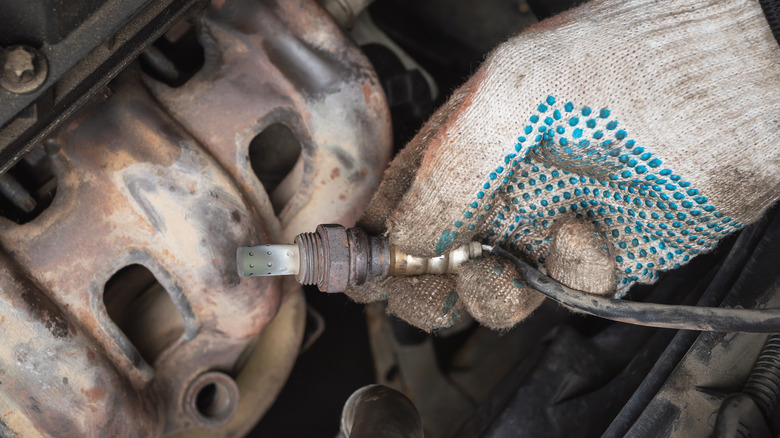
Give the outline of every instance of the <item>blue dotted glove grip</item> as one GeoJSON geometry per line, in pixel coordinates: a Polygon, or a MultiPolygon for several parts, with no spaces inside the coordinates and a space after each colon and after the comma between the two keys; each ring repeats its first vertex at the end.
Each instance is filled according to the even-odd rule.
{"type": "Polygon", "coordinates": [[[653,282],[658,276],[658,272],[676,268],[695,255],[712,249],[723,236],[743,227],[740,223],[720,213],[693,184],[668,167],[646,147],[636,143],[605,108],[597,112],[586,106],[576,111],[573,103],[558,104],[552,95],[536,108],[513,149],[487,177],[459,219],[443,232],[436,246],[437,253],[441,253],[458,243],[459,230],[473,230],[486,220],[490,221],[484,241],[523,252],[540,265],[545,265],[544,254],[550,238],[548,228],[564,214],[589,219],[609,244],[607,249],[616,262],[620,272],[618,295],[622,294],[632,282],[653,282]]]}

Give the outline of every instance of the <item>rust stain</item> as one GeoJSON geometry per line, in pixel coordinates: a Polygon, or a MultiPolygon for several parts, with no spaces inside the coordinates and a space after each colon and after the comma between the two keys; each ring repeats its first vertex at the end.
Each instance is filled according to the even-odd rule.
{"type": "Polygon", "coordinates": [[[338,167],[334,167],[331,172],[330,175],[331,180],[336,179],[340,176],[341,171],[338,167]]]}
{"type": "Polygon", "coordinates": [[[25,286],[20,295],[27,307],[53,336],[57,338],[62,338],[68,335],[68,323],[57,308],[53,302],[30,286],[25,286]]]}
{"type": "Polygon", "coordinates": [[[365,83],[362,88],[363,93],[365,102],[368,107],[370,104],[372,93],[372,88],[370,84],[369,83],[365,83]]]}
{"type": "Polygon", "coordinates": [[[87,390],[82,390],[82,392],[90,403],[94,403],[101,399],[105,394],[105,389],[101,387],[94,387],[87,390]]]}

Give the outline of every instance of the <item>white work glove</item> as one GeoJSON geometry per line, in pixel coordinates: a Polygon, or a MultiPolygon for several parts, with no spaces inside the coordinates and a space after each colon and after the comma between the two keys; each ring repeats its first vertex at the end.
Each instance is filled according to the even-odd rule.
{"type": "MultiPolygon", "coordinates": [[[[474,76],[439,109],[389,167],[382,184],[359,224],[373,233],[387,232],[390,243],[415,256],[436,256],[470,240],[482,240],[519,254],[565,285],[594,294],[622,296],[635,283],[654,283],[661,271],[670,270],[715,247],[721,238],[755,220],[777,199],[780,182],[780,51],[757,0],[596,1],[542,22],[497,47],[474,76]]],[[[464,309],[489,328],[508,328],[527,316],[544,298],[527,286],[512,265],[493,256],[464,265],[457,275],[386,279],[347,292],[360,302],[388,299],[388,310],[426,331],[449,324],[464,309]]]]}

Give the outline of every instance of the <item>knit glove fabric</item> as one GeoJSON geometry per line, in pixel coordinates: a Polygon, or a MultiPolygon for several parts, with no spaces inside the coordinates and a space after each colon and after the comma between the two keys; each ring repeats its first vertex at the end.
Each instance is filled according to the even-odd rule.
{"type": "MultiPolygon", "coordinates": [[[[672,269],[715,247],[722,237],[757,219],[776,198],[780,185],[780,49],[756,0],[595,1],[543,22],[500,45],[486,60],[477,73],[442,106],[394,161],[359,224],[372,233],[386,233],[391,244],[412,255],[436,256],[474,239],[516,252],[566,286],[596,294],[623,296],[634,283],[654,283],[660,272],[672,269]]],[[[527,316],[544,298],[527,286],[512,265],[493,256],[465,264],[457,275],[396,278],[373,282],[347,292],[358,302],[388,299],[388,310],[426,331],[449,324],[465,310],[487,326],[506,329],[527,316]]]]}

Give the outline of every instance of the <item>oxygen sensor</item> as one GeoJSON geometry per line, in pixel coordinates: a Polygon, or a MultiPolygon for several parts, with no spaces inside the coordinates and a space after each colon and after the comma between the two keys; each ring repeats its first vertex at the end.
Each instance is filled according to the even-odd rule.
{"type": "Polygon", "coordinates": [[[484,248],[489,251],[491,247],[483,247],[479,242],[469,242],[444,255],[430,258],[410,256],[388,244],[385,237],[369,236],[360,228],[347,229],[340,225],[319,225],[314,233],[303,233],[296,236],[293,244],[276,244],[237,248],[237,268],[240,276],[262,276],[295,275],[297,281],[305,285],[317,285],[320,290],[326,292],[344,292],[348,287],[362,285],[370,278],[385,278],[389,276],[412,276],[424,274],[439,274],[454,273],[457,266],[471,259],[481,257],[484,248]]]}
{"type": "Polygon", "coordinates": [[[706,331],[775,333],[780,332],[780,309],[738,309],[659,304],[607,298],[571,289],[555,281],[501,248],[469,242],[444,255],[428,258],[411,256],[389,245],[386,238],[368,235],[359,228],[348,229],[339,225],[319,225],[314,233],[303,233],[296,236],[293,244],[276,244],[237,248],[237,267],[239,276],[262,276],[295,275],[297,281],[305,285],[316,285],[323,292],[343,292],[349,287],[362,285],[370,278],[385,278],[389,276],[406,276],[456,273],[456,267],[486,253],[507,259],[515,265],[528,286],[568,308],[603,318],[632,324],[657,327],[706,331]]]}

